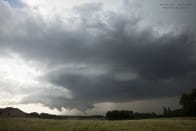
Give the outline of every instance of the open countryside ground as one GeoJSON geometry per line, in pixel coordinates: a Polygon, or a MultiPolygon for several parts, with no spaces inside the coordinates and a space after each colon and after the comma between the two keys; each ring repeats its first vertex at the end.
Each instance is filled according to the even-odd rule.
{"type": "Polygon", "coordinates": [[[54,120],[34,119],[18,119],[12,118],[14,119],[0,119],[0,131],[196,131],[196,119],[192,118],[184,118],[164,119],[154,119],[138,120],[118,121],[97,120],[54,120]]]}

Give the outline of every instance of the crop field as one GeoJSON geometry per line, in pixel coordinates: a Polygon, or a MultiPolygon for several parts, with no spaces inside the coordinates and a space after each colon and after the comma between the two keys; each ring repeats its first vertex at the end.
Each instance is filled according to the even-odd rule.
{"type": "Polygon", "coordinates": [[[4,119],[0,119],[0,131],[196,131],[196,119],[192,118],[182,118],[162,119],[155,119],[135,120],[116,121],[98,120],[56,120],[36,119],[28,119],[10,118],[6,118],[4,119]]]}

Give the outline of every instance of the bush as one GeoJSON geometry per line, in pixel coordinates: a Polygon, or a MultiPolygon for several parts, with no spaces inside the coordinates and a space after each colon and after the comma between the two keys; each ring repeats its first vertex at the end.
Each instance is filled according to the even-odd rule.
{"type": "Polygon", "coordinates": [[[133,111],[121,111],[115,110],[113,111],[108,111],[106,114],[107,119],[112,120],[123,120],[134,119],[133,111]]]}

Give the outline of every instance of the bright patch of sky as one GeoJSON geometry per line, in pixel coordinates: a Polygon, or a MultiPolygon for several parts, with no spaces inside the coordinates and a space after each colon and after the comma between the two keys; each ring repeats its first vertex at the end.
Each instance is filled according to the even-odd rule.
{"type": "Polygon", "coordinates": [[[10,5],[11,7],[16,8],[21,8],[25,7],[25,4],[19,0],[4,0],[7,1],[10,5]]]}

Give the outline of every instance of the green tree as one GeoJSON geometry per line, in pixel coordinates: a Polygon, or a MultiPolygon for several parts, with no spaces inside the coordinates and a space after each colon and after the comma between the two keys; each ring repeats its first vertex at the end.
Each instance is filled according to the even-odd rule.
{"type": "Polygon", "coordinates": [[[192,116],[196,116],[196,89],[195,89],[189,94],[182,94],[180,101],[180,103],[182,106],[184,113],[184,115],[192,116]]]}
{"type": "Polygon", "coordinates": [[[172,111],[170,107],[168,107],[167,112],[168,117],[172,117],[172,111]]]}
{"type": "Polygon", "coordinates": [[[167,112],[167,108],[165,107],[163,107],[163,113],[164,117],[167,117],[168,116],[167,112]]]}

